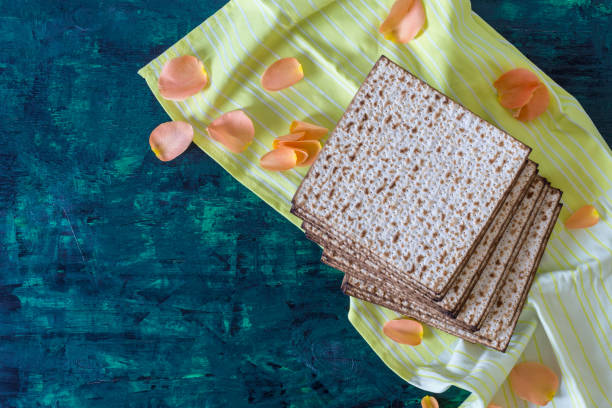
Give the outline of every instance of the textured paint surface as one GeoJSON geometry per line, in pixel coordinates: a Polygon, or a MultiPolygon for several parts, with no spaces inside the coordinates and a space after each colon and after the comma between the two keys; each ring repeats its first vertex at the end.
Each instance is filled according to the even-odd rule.
{"type": "MultiPolygon", "coordinates": [[[[0,120],[2,124],[0,158],[0,407],[156,407],[253,406],[417,407],[424,393],[402,382],[380,362],[347,321],[348,300],[339,291],[341,275],[319,263],[320,250],[195,147],[170,164],[161,164],[148,149],[148,132],[167,118],[136,71],[219,8],[225,1],[60,1],[31,0],[16,2],[0,0],[0,120]]],[[[612,133],[612,120],[608,107],[612,105],[612,8],[607,0],[480,0],[472,2],[475,10],[563,86],[576,95],[606,138],[612,133]]],[[[467,393],[453,389],[437,397],[442,407],[456,407],[467,393]]]]}

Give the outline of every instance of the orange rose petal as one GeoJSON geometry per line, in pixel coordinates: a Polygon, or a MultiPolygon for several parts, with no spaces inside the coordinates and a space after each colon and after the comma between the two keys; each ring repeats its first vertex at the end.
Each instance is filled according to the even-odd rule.
{"type": "Polygon", "coordinates": [[[252,141],[254,137],[255,130],[251,120],[242,110],[234,110],[226,113],[216,119],[207,127],[207,131],[211,138],[217,141],[223,145],[229,150],[234,153],[242,153],[252,141]]]}
{"type": "Polygon", "coordinates": [[[414,0],[413,4],[409,12],[402,20],[398,26],[396,32],[397,42],[402,43],[407,43],[413,39],[414,39],[424,26],[426,21],[426,15],[422,0],[414,0]]]}
{"type": "Polygon", "coordinates": [[[306,152],[308,156],[307,160],[298,163],[297,166],[304,167],[312,165],[316,159],[318,155],[322,148],[320,142],[315,140],[301,140],[299,141],[283,141],[279,142],[279,147],[288,147],[301,150],[306,152]]]}
{"type": "Polygon", "coordinates": [[[500,76],[493,84],[498,92],[499,100],[502,106],[509,109],[517,109],[522,107],[530,101],[535,90],[540,86],[540,82],[537,76],[532,72],[523,68],[518,68],[509,71],[500,76]]]}
{"type": "Polygon", "coordinates": [[[329,131],[328,129],[320,126],[315,125],[310,123],[298,121],[293,121],[290,126],[290,133],[305,132],[305,140],[319,140],[326,135],[329,131]]]}
{"type": "Polygon", "coordinates": [[[295,148],[293,149],[297,157],[296,164],[297,166],[301,166],[308,160],[309,156],[308,152],[305,151],[300,149],[295,148]]]}
{"type": "Polygon", "coordinates": [[[297,133],[293,133],[286,135],[278,137],[273,141],[273,148],[275,149],[279,147],[281,143],[282,142],[286,142],[299,141],[304,139],[306,134],[304,133],[306,132],[299,132],[297,133]]]}
{"type": "Polygon", "coordinates": [[[178,121],[162,123],[154,129],[150,135],[149,142],[152,150],[160,161],[169,161],[174,159],[187,150],[193,139],[194,132],[193,128],[189,123],[178,121]]]}
{"type": "Polygon", "coordinates": [[[594,206],[590,205],[586,205],[579,209],[566,220],[565,223],[566,228],[571,229],[581,229],[588,228],[595,225],[599,222],[600,217],[598,212],[594,206]]]}
{"type": "Polygon", "coordinates": [[[423,336],[423,327],[418,321],[407,319],[397,319],[386,322],[383,328],[383,333],[397,343],[415,346],[419,345],[421,343],[423,336]]]}
{"type": "Polygon", "coordinates": [[[304,74],[302,66],[296,58],[285,58],[277,61],[268,67],[263,74],[261,78],[262,87],[267,91],[278,91],[292,86],[304,78],[304,74]]]}
{"type": "Polygon", "coordinates": [[[284,171],[292,169],[296,166],[298,159],[298,154],[294,149],[286,147],[281,147],[271,151],[261,157],[260,162],[261,167],[267,170],[274,171],[284,171]]]}
{"type": "Polygon", "coordinates": [[[182,101],[195,94],[205,87],[208,82],[208,77],[203,65],[196,57],[188,55],[174,58],[166,62],[163,67],[158,82],[158,88],[162,97],[169,100],[182,101]]]}
{"type": "Polygon", "coordinates": [[[522,399],[537,405],[544,406],[554,397],[559,385],[559,380],[557,376],[551,369],[544,365],[536,362],[523,362],[516,365],[509,374],[510,385],[515,394],[522,399]]]}
{"type": "Polygon", "coordinates": [[[531,98],[527,104],[519,111],[517,118],[522,121],[526,122],[534,119],[540,115],[545,112],[548,107],[550,99],[549,93],[547,88],[544,84],[540,84],[535,90],[531,98]]]}
{"type": "Polygon", "coordinates": [[[392,32],[397,28],[401,21],[408,13],[414,2],[414,0],[396,0],[392,6],[387,17],[381,24],[379,28],[379,32],[384,35],[387,35],[392,32]]]}
{"type": "Polygon", "coordinates": [[[388,16],[379,28],[379,32],[383,34],[386,39],[401,43],[406,43],[412,40],[422,29],[426,22],[426,15],[422,0],[397,0],[393,5],[388,16]]]}
{"type": "Polygon", "coordinates": [[[424,408],[439,408],[439,405],[435,397],[430,396],[426,396],[422,398],[421,403],[421,407],[424,408]]]}
{"type": "Polygon", "coordinates": [[[490,404],[486,407],[489,408],[502,408],[501,406],[494,404],[490,404]]]}

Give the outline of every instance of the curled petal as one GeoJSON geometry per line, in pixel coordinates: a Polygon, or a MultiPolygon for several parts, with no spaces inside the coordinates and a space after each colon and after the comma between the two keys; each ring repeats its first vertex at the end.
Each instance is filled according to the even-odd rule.
{"type": "Polygon", "coordinates": [[[288,142],[299,141],[304,139],[306,134],[303,132],[299,132],[297,133],[293,133],[286,135],[278,137],[273,141],[273,148],[275,149],[279,147],[282,142],[288,142]]]}
{"type": "Polygon", "coordinates": [[[534,119],[540,115],[545,112],[549,104],[550,99],[548,89],[544,84],[540,84],[534,91],[530,100],[525,106],[521,108],[516,117],[521,121],[526,122],[534,119]]]}
{"type": "Polygon", "coordinates": [[[160,161],[170,161],[177,157],[185,151],[192,142],[194,133],[193,127],[189,123],[178,121],[162,123],[154,129],[150,135],[149,142],[152,150],[160,161]]]}
{"type": "Polygon", "coordinates": [[[551,369],[544,365],[536,362],[522,362],[515,366],[509,374],[510,387],[519,398],[540,406],[544,406],[554,397],[559,386],[559,380],[557,376],[551,369]]]}
{"type": "Polygon", "coordinates": [[[288,147],[305,151],[308,155],[307,159],[301,162],[297,162],[297,166],[304,167],[312,165],[316,159],[318,155],[322,148],[320,142],[315,140],[301,140],[299,141],[285,141],[279,142],[279,147],[288,147]]]}
{"type": "Polygon", "coordinates": [[[290,132],[293,133],[304,132],[305,134],[304,140],[319,140],[323,137],[328,134],[328,129],[320,126],[315,125],[310,123],[298,121],[293,121],[290,126],[290,132]]]}
{"type": "Polygon", "coordinates": [[[302,66],[296,58],[285,58],[277,61],[268,67],[263,74],[261,78],[262,87],[267,91],[278,91],[292,86],[304,78],[304,74],[302,66]]]}
{"type": "Polygon", "coordinates": [[[422,0],[396,0],[391,9],[388,16],[379,28],[379,32],[383,34],[386,39],[401,43],[407,43],[417,36],[424,26],[426,22],[426,15],[422,0]]]}
{"type": "Polygon", "coordinates": [[[505,73],[496,80],[493,85],[497,90],[500,104],[507,109],[518,109],[523,107],[531,100],[535,90],[540,86],[540,82],[537,76],[532,72],[523,68],[516,68],[505,73]]]}
{"type": "Polygon", "coordinates": [[[271,151],[261,157],[260,162],[262,168],[272,171],[283,171],[291,169],[296,166],[298,159],[298,154],[294,149],[286,147],[281,147],[271,151]]]}
{"type": "Polygon", "coordinates": [[[397,343],[415,346],[419,345],[421,343],[423,336],[423,327],[419,322],[408,319],[397,319],[386,322],[383,328],[383,333],[397,343]]]}
{"type": "Polygon", "coordinates": [[[439,405],[435,397],[430,396],[426,396],[422,398],[421,403],[421,407],[424,408],[439,408],[439,405]]]}
{"type": "Polygon", "coordinates": [[[215,120],[207,127],[207,131],[211,138],[222,144],[229,150],[234,153],[241,153],[253,141],[255,130],[251,120],[242,110],[236,110],[224,114],[215,120]]]}
{"type": "Polygon", "coordinates": [[[301,166],[300,165],[308,160],[309,156],[308,152],[305,151],[300,149],[295,148],[293,149],[295,153],[297,158],[296,163],[297,166],[301,166]]]}
{"type": "Polygon", "coordinates": [[[166,99],[179,101],[184,100],[198,92],[206,86],[208,82],[208,77],[203,65],[196,57],[188,55],[174,58],[166,62],[163,67],[158,82],[158,86],[161,96],[166,99]]]}
{"type": "Polygon", "coordinates": [[[600,217],[598,212],[594,206],[590,205],[586,205],[579,209],[566,220],[565,223],[566,228],[571,229],[579,229],[588,228],[595,225],[599,222],[600,217]]]}

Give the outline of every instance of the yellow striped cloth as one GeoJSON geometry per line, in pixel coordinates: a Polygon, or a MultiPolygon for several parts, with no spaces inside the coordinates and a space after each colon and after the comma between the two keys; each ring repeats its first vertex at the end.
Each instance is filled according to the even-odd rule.
{"type": "Polygon", "coordinates": [[[384,322],[397,316],[394,312],[352,298],[349,319],[371,347],[389,367],[410,384],[438,393],[452,384],[472,392],[463,407],[484,407],[492,400],[504,407],[527,406],[511,392],[505,378],[518,360],[542,361],[560,373],[561,385],[552,407],[611,407],[612,374],[612,240],[611,201],[612,153],[579,103],[527,59],[472,11],[468,0],[424,0],[428,22],[425,32],[406,46],[385,41],[376,31],[394,0],[233,0],[139,72],[172,119],[188,121],[196,128],[195,143],[247,187],[296,225],[300,222],[289,214],[290,201],[305,172],[301,169],[276,174],[260,169],[258,159],[271,148],[273,137],[287,133],[291,120],[307,120],[332,129],[377,58],[382,53],[484,118],[492,122],[534,148],[531,158],[539,163],[541,173],[565,192],[561,220],[584,204],[595,204],[603,220],[592,229],[570,232],[557,223],[526,306],[506,354],[473,345],[436,330],[428,329],[421,346],[409,347],[393,343],[380,332],[384,322]],[[537,73],[551,91],[551,106],[545,114],[528,125],[515,120],[498,104],[492,83],[502,72],[515,67],[526,67],[537,73]],[[183,102],[166,101],[159,96],[156,83],[161,67],[169,59],[186,53],[202,59],[211,77],[211,85],[204,91],[183,102]],[[208,137],[204,128],[218,115],[241,108],[255,121],[256,139],[246,152],[234,156],[208,137]],[[276,93],[263,92],[258,79],[265,68],[280,57],[295,56],[303,63],[306,79],[292,88],[276,93]]]}

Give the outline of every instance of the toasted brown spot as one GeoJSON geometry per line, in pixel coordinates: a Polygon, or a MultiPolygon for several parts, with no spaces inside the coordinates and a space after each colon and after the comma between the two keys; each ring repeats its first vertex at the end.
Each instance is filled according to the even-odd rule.
{"type": "Polygon", "coordinates": [[[459,120],[461,120],[464,116],[464,112],[460,113],[459,115],[457,115],[456,119],[459,120]]]}

